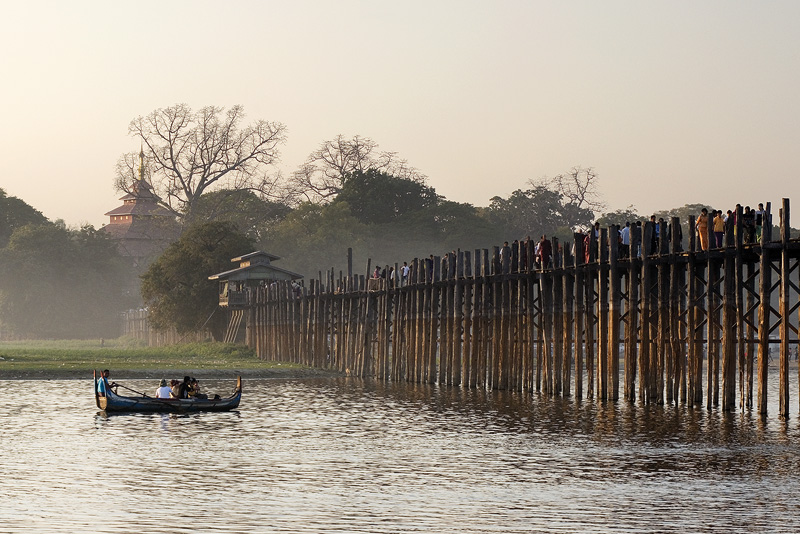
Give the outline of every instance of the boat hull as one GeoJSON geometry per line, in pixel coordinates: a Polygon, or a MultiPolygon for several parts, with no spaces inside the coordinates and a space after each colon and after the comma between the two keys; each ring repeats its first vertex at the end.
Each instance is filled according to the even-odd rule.
{"type": "Polygon", "coordinates": [[[241,399],[242,389],[242,380],[239,376],[235,390],[232,396],[219,399],[162,399],[145,396],[121,396],[109,390],[104,398],[95,394],[97,407],[108,413],[183,413],[228,411],[238,408],[241,399]]]}

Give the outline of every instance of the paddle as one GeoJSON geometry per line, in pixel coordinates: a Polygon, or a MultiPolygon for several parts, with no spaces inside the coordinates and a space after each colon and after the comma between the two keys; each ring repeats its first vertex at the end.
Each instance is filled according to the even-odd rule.
{"type": "Polygon", "coordinates": [[[132,392],[142,396],[142,397],[151,398],[150,396],[146,394],[133,389],[118,383],[116,383],[116,385],[132,392]]]}
{"type": "Polygon", "coordinates": [[[142,397],[158,401],[174,409],[180,409],[180,403],[176,404],[176,403],[155,397],[152,397],[146,394],[133,389],[118,383],[116,385],[137,394],[142,396],[142,397]]]}

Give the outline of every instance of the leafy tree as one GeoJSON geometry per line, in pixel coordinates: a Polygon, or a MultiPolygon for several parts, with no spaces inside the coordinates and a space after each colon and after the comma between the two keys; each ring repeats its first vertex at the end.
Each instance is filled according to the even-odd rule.
{"type": "MultiPolygon", "coordinates": [[[[392,226],[395,231],[412,238],[408,245],[417,255],[427,255],[434,250],[445,252],[454,249],[467,249],[484,247],[502,238],[503,234],[476,208],[470,204],[450,201],[440,197],[437,202],[418,211],[412,212],[392,226]],[[423,247],[427,248],[428,254],[422,254],[426,251],[423,247]]],[[[388,229],[381,234],[386,235],[390,233],[388,229]]]]}
{"type": "Polygon", "coordinates": [[[571,234],[571,229],[590,225],[593,217],[593,211],[565,201],[561,193],[547,188],[542,184],[527,190],[516,190],[507,198],[496,196],[491,199],[487,213],[489,220],[498,226],[505,236],[512,238],[537,237],[542,234],[552,235],[560,229],[562,234],[571,234]]]}
{"type": "Polygon", "coordinates": [[[601,227],[607,227],[613,224],[624,226],[626,222],[634,223],[635,221],[644,220],[644,217],[638,214],[635,208],[631,205],[624,209],[619,209],[612,212],[606,213],[597,220],[601,225],[601,227]]]}
{"type": "Polygon", "coordinates": [[[218,306],[218,286],[207,279],[209,275],[232,269],[230,259],[251,252],[255,247],[253,241],[241,232],[231,222],[208,222],[190,226],[178,241],[169,246],[163,254],[153,263],[142,277],[142,296],[149,309],[149,321],[156,329],[163,330],[174,328],[180,333],[196,331],[206,324],[217,340],[221,339],[226,325],[224,314],[214,313],[218,306]]]}
{"type": "MultiPolygon", "coordinates": [[[[687,204],[681,207],[668,210],[658,211],[653,214],[658,218],[663,218],[668,221],[672,217],[680,217],[682,225],[688,225],[689,216],[694,215],[696,219],[700,214],[702,209],[705,208],[711,211],[712,207],[705,204],[687,204]]],[[[734,210],[734,207],[729,208],[734,210]]],[[[713,208],[716,209],[723,209],[721,208],[713,208]]]]}
{"type": "Polygon", "coordinates": [[[208,193],[202,196],[194,206],[194,219],[198,221],[227,221],[234,224],[249,237],[257,242],[265,240],[270,231],[286,217],[293,210],[288,205],[262,198],[253,192],[246,190],[221,190],[208,193]]]}
{"type": "Polygon", "coordinates": [[[44,224],[47,220],[43,214],[20,199],[16,197],[8,197],[4,190],[0,187],[0,247],[6,246],[14,230],[29,224],[44,224]]]}
{"type": "MultiPolygon", "coordinates": [[[[185,104],[178,104],[171,107],[156,110],[145,117],[140,116],[131,121],[127,132],[141,140],[146,159],[146,174],[156,194],[163,198],[163,205],[177,216],[191,218],[195,205],[203,194],[219,188],[256,191],[263,195],[277,194],[277,178],[267,175],[267,168],[278,160],[279,154],[278,146],[286,140],[286,127],[279,123],[260,120],[243,127],[244,111],[240,105],[227,109],[211,106],[194,111],[185,104]]],[[[115,184],[119,190],[130,193],[133,184],[138,177],[139,153],[127,153],[120,158],[117,164],[115,184]]]]}
{"type": "Polygon", "coordinates": [[[308,202],[300,205],[277,226],[263,245],[263,249],[282,257],[280,266],[304,274],[313,275],[319,270],[326,270],[332,267],[342,269],[346,268],[346,256],[348,247],[356,249],[363,246],[369,233],[368,228],[350,213],[350,207],[345,201],[322,206],[308,202]]]}
{"type": "Polygon", "coordinates": [[[74,231],[62,225],[47,223],[21,227],[14,231],[6,248],[0,250],[0,322],[19,337],[54,338],[117,337],[120,332],[119,312],[128,308],[135,296],[125,294],[119,281],[129,276],[129,268],[118,254],[116,246],[104,232],[99,232],[89,225],[74,231]]]}
{"type": "Polygon", "coordinates": [[[369,170],[376,170],[396,177],[424,183],[426,177],[392,152],[379,151],[377,143],[371,139],[356,135],[350,140],[340,134],[332,140],[323,142],[317,150],[310,154],[306,161],[291,177],[291,194],[295,197],[306,201],[321,202],[330,200],[339,194],[349,179],[359,172],[363,173],[369,170]]]}
{"type": "Polygon", "coordinates": [[[351,213],[360,221],[366,224],[376,224],[392,222],[407,215],[424,209],[437,204],[438,197],[434,189],[423,184],[409,179],[396,177],[374,169],[369,169],[365,171],[357,171],[348,177],[336,198],[336,202],[344,202],[348,203],[351,213]]]}

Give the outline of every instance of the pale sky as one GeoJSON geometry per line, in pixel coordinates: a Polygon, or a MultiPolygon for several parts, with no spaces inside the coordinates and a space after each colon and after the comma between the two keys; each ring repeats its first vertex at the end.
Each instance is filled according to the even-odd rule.
{"type": "Polygon", "coordinates": [[[320,143],[338,135],[371,137],[384,150],[395,152],[429,177],[429,184],[448,199],[486,206],[493,195],[506,196],[529,181],[568,171],[573,166],[594,167],[608,211],[633,205],[643,214],[702,201],[724,209],[787,197],[800,201],[797,161],[800,142],[800,2],[794,1],[451,1],[136,1],[1,1],[0,27],[0,97],[5,107],[0,126],[0,187],[42,211],[49,219],[64,219],[69,225],[106,223],[103,214],[120,204],[113,182],[115,164],[121,153],[139,150],[139,142],[126,134],[130,120],[157,109],[184,102],[193,108],[242,104],[249,118],[282,122],[289,131],[278,168],[288,176],[320,143]]]}

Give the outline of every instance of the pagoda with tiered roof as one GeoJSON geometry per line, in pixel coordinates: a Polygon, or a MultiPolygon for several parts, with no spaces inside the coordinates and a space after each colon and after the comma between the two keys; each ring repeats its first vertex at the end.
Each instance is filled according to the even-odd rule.
{"type": "Polygon", "coordinates": [[[102,228],[116,241],[121,255],[130,259],[137,270],[144,269],[163,252],[165,248],[179,237],[180,231],[174,215],[168,210],[159,204],[160,198],[154,192],[152,187],[145,178],[144,156],[143,149],[140,153],[139,178],[133,183],[130,192],[120,198],[124,204],[104,214],[110,217],[109,223],[102,228]]]}

